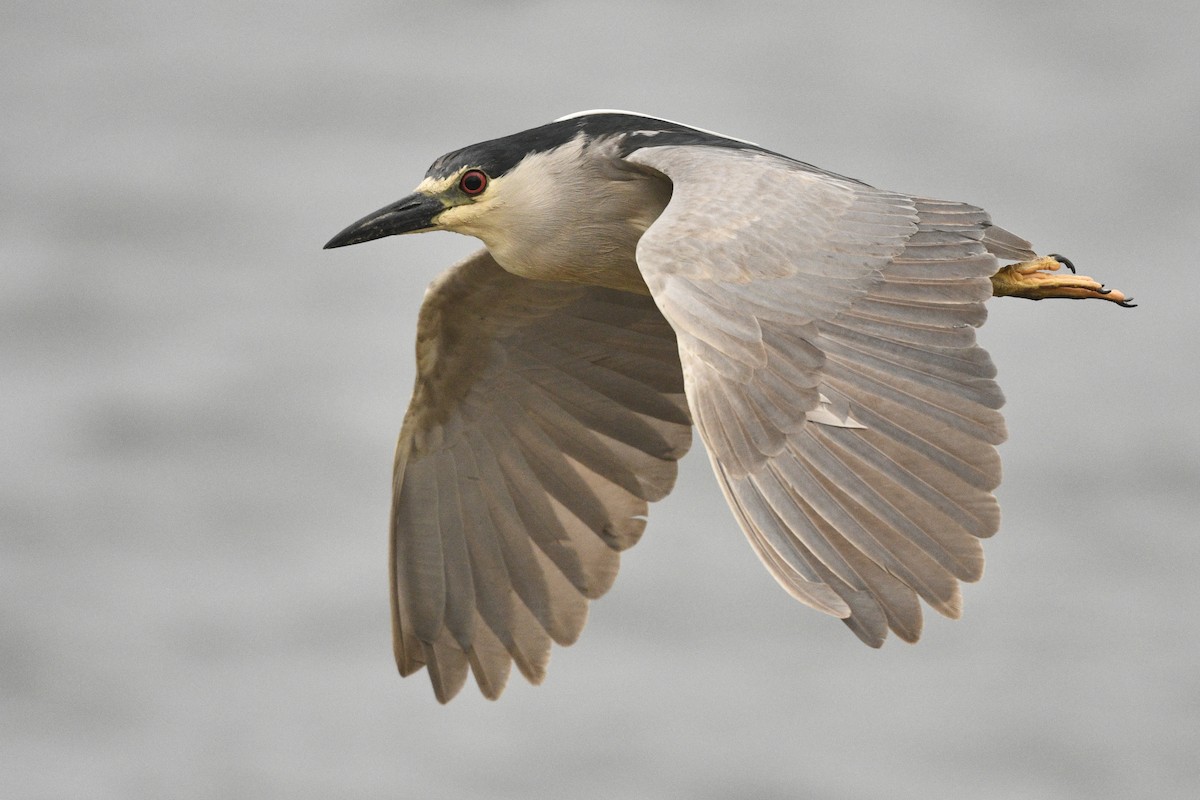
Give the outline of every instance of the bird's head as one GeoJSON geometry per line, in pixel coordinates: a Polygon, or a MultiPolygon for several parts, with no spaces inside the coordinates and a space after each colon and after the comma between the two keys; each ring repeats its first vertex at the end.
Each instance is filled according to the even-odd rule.
{"type": "Polygon", "coordinates": [[[510,230],[523,220],[555,220],[568,206],[556,202],[563,193],[563,185],[578,182],[585,174],[581,167],[586,158],[588,136],[581,133],[580,126],[564,120],[500,139],[487,141],[447,153],[435,161],[413,193],[355,222],[325,244],[328,249],[395,235],[443,229],[476,236],[488,243],[499,231],[510,230]]]}
{"type": "Polygon", "coordinates": [[[435,160],[413,193],[355,222],[325,244],[330,249],[395,235],[444,229],[481,238],[498,255],[507,249],[506,237],[520,236],[523,241],[537,241],[585,226],[603,225],[605,218],[650,217],[639,221],[647,225],[661,209],[661,204],[649,203],[654,208],[631,209],[626,190],[631,177],[645,177],[645,170],[631,166],[621,158],[639,145],[672,143],[680,137],[693,138],[702,132],[674,123],[625,112],[601,111],[574,115],[522,132],[455,150],[435,160]]]}

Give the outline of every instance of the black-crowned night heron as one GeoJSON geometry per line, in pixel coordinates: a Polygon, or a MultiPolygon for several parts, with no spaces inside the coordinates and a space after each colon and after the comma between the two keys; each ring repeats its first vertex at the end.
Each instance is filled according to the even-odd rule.
{"type": "Polygon", "coordinates": [[[980,541],[998,529],[999,443],[1006,437],[994,366],[974,339],[989,296],[1098,298],[1128,305],[1124,296],[1082,276],[1056,272],[1066,259],[1037,256],[1026,241],[995,226],[979,207],[884,191],[727,136],[626,112],[591,111],[437,158],[414,193],[348,227],[325,246],[338,247],[397,234],[447,230],[478,237],[486,247],[450,268],[428,290],[418,319],[416,384],[396,451],[390,563],[396,661],[405,676],[426,665],[440,702],[456,695],[470,670],[489,699],[501,694],[513,662],[533,684],[543,680],[552,641],[566,646],[581,634],[589,600],[603,595],[615,579],[620,554],[644,532],[647,505],[670,492],[695,423],[729,505],[755,551],[778,582],[799,601],[843,620],[868,646],[880,647],[889,628],[907,642],[919,638],[922,620],[918,597],[949,618],[961,613],[959,581],[977,581],[984,567],[980,541]]]}

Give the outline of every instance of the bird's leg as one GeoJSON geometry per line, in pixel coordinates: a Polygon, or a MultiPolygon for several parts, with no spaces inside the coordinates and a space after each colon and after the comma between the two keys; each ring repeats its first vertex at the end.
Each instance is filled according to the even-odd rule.
{"type": "Polygon", "coordinates": [[[1013,296],[1036,300],[1051,298],[1090,299],[1102,299],[1127,307],[1133,307],[1132,298],[1127,298],[1122,292],[1107,288],[1089,277],[1075,274],[1075,268],[1067,258],[1057,255],[1049,255],[1032,260],[1016,263],[1004,267],[991,278],[994,296],[1013,296]],[[1057,272],[1064,265],[1070,270],[1070,274],[1057,272]]]}

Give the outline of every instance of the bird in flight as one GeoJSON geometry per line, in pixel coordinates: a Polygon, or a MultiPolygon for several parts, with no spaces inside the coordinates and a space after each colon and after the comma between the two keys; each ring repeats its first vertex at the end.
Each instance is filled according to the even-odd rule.
{"type": "Polygon", "coordinates": [[[1027,241],[992,224],[979,207],[885,191],[732,137],[630,112],[588,111],[438,157],[413,193],[349,226],[325,246],[335,248],[398,234],[446,230],[477,237],[485,246],[444,272],[427,290],[418,320],[415,389],[400,432],[394,471],[390,559],[394,653],[402,676],[426,667],[439,702],[455,697],[470,672],[488,699],[501,695],[513,663],[532,684],[543,681],[552,643],[569,646],[581,633],[589,603],[613,585],[620,554],[643,535],[648,504],[669,494],[695,425],[729,506],[756,553],[779,584],[797,600],[842,620],[864,643],[878,648],[890,630],[910,643],[922,633],[921,600],[948,618],[961,614],[960,582],[980,579],[984,562],[980,542],[998,529],[999,444],[1006,437],[994,365],[975,339],[989,296],[1099,299],[1130,307],[1127,297],[1081,275],[1062,256],[1038,256],[1027,241]]]}

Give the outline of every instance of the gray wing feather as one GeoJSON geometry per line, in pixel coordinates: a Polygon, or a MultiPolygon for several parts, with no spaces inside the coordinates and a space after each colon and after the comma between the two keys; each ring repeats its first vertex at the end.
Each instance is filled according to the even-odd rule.
{"type": "Polygon", "coordinates": [[[582,285],[533,281],[508,274],[483,250],[451,268],[429,289],[421,312],[418,333],[418,378],[397,447],[392,523],[393,620],[396,660],[403,675],[427,666],[438,700],[449,701],[472,672],[483,694],[492,699],[501,693],[513,663],[533,683],[543,678],[552,642],[573,643],[586,620],[587,600],[602,595],[616,576],[620,551],[636,543],[644,528],[647,503],[667,495],[675,481],[677,460],[689,448],[691,428],[674,333],[649,297],[582,285]]]}
{"type": "Polygon", "coordinates": [[[919,638],[922,624],[918,596],[944,615],[957,616],[962,606],[958,582],[979,579],[983,562],[979,539],[996,532],[999,517],[992,491],[1000,480],[996,445],[1005,437],[993,362],[975,343],[973,327],[982,324],[997,256],[1022,257],[1029,243],[990,225],[986,212],[972,206],[884,192],[765,154],[702,148],[658,147],[635,151],[628,159],[664,174],[673,181],[672,200],[639,242],[637,260],[653,296],[677,332],[688,400],[723,490],[755,550],[781,585],[803,602],[842,618],[863,641],[878,647],[889,628],[906,641],[919,638]]]}

